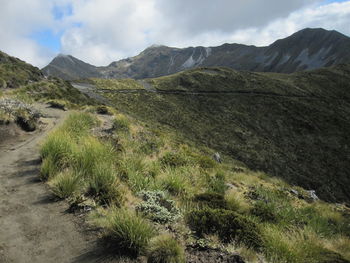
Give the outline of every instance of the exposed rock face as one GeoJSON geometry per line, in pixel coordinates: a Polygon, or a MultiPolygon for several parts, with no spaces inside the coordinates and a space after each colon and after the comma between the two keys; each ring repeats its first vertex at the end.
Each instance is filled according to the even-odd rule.
{"type": "Polygon", "coordinates": [[[224,66],[239,70],[245,70],[263,72],[274,72],[289,73],[303,70],[312,69],[344,63],[350,62],[350,38],[336,31],[329,31],[322,29],[304,29],[284,39],[278,40],[269,46],[265,47],[260,47],[237,44],[226,44],[216,47],[191,47],[182,49],[163,46],[153,46],[145,50],[137,56],[112,63],[105,67],[96,67],[81,61],[71,56],[67,56],[59,55],[42,71],[47,75],[55,76],[70,80],[75,79],[91,77],[116,78],[134,78],[138,79],[162,76],[172,74],[187,69],[202,66],[210,67],[215,66],[224,66]]]}

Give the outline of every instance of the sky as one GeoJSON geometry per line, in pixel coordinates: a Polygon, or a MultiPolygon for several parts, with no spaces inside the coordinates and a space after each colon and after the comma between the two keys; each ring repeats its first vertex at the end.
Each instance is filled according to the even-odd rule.
{"type": "Polygon", "coordinates": [[[30,63],[40,68],[45,66],[59,53],[72,55],[84,61],[98,66],[107,65],[114,61],[139,54],[144,49],[154,44],[177,47],[200,46],[216,46],[225,43],[238,43],[261,46],[268,45],[278,39],[286,37],[297,31],[307,27],[316,28],[320,27],[330,30],[336,30],[350,37],[350,0],[295,0],[291,1],[271,0],[121,0],[0,0],[0,50],[30,63]]]}

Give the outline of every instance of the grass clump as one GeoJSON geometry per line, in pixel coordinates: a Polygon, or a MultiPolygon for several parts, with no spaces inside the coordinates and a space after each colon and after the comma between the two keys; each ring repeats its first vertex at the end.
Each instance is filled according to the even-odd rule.
{"type": "Polygon", "coordinates": [[[104,204],[111,204],[116,205],[120,207],[124,203],[125,195],[123,188],[115,174],[113,167],[105,163],[101,163],[94,166],[93,173],[90,179],[89,178],[88,194],[91,195],[101,203],[104,204]]]}
{"type": "Polygon", "coordinates": [[[164,166],[176,167],[188,165],[189,161],[183,153],[174,152],[166,152],[160,160],[161,164],[164,166]]]}
{"type": "Polygon", "coordinates": [[[213,176],[207,176],[207,181],[208,191],[220,194],[224,194],[227,189],[227,187],[225,179],[225,174],[222,172],[218,172],[213,176]]]}
{"type": "Polygon", "coordinates": [[[258,224],[248,217],[236,213],[232,211],[220,209],[203,208],[205,209],[195,210],[191,211],[187,216],[187,222],[191,229],[195,231],[199,236],[203,236],[203,234],[218,234],[223,242],[227,242],[234,241],[259,250],[263,246],[262,234],[258,224]]]}
{"type": "Polygon", "coordinates": [[[151,240],[148,251],[148,263],[185,263],[185,255],[183,247],[179,243],[179,242],[174,239],[169,235],[162,235],[158,236],[151,240]]]}
{"type": "Polygon", "coordinates": [[[180,212],[176,206],[174,201],[166,198],[165,193],[161,191],[144,191],[139,193],[139,196],[144,200],[136,206],[136,210],[139,211],[151,220],[162,224],[172,222],[179,218],[180,212]]]}
{"type": "Polygon", "coordinates": [[[64,199],[73,196],[80,191],[81,187],[81,178],[75,174],[71,171],[64,171],[59,174],[49,182],[52,190],[55,195],[62,199],[64,199]]]}
{"type": "Polygon", "coordinates": [[[129,254],[135,256],[145,253],[150,240],[150,239],[156,235],[156,232],[153,226],[147,221],[140,216],[128,210],[124,209],[112,209],[107,216],[107,222],[106,227],[109,235],[116,244],[118,250],[122,249],[129,254]]]}
{"type": "Polygon", "coordinates": [[[98,122],[96,118],[92,115],[87,113],[73,113],[66,119],[64,123],[60,129],[68,133],[71,137],[76,139],[80,137],[88,135],[89,132],[91,128],[92,128],[99,123],[98,122]]]}
{"type": "Polygon", "coordinates": [[[160,180],[163,189],[167,191],[171,194],[177,196],[186,196],[191,192],[190,189],[188,180],[185,177],[184,173],[186,172],[181,169],[172,168],[168,168],[163,172],[162,177],[160,180]]]}
{"type": "Polygon", "coordinates": [[[307,228],[303,229],[292,228],[287,232],[283,232],[276,226],[270,225],[266,225],[263,230],[265,238],[264,247],[264,252],[267,259],[271,262],[287,262],[296,263],[300,262],[313,263],[321,263],[319,262],[328,263],[345,263],[350,262],[339,254],[324,247],[314,232],[307,228]]]}
{"type": "Polygon", "coordinates": [[[75,149],[74,150],[75,143],[67,132],[60,130],[58,130],[51,134],[50,134],[42,146],[40,152],[41,158],[44,159],[43,164],[41,170],[41,179],[48,179],[53,176],[55,176],[57,172],[61,171],[68,167],[70,162],[72,161],[75,149]]]}
{"type": "Polygon", "coordinates": [[[87,178],[92,178],[95,172],[99,172],[99,169],[96,168],[96,165],[102,165],[98,168],[111,170],[115,168],[113,166],[116,159],[116,154],[114,149],[112,145],[106,142],[104,143],[95,138],[90,136],[87,136],[80,139],[79,146],[79,150],[76,154],[76,160],[74,164],[74,169],[78,172],[83,176],[87,178]]]}
{"type": "Polygon", "coordinates": [[[117,114],[115,117],[115,119],[113,121],[113,129],[117,131],[117,132],[121,132],[128,133],[130,130],[130,122],[125,116],[121,114],[117,114]]]}

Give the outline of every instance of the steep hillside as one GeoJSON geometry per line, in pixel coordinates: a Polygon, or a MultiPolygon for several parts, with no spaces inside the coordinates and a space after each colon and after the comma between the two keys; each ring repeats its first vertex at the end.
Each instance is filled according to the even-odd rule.
{"type": "Polygon", "coordinates": [[[106,90],[102,80],[96,81],[97,86],[103,89],[102,94],[112,99],[117,109],[154,124],[180,132],[182,138],[213,148],[245,163],[252,169],[264,171],[271,175],[281,177],[293,184],[316,190],[317,194],[326,200],[350,203],[348,172],[350,168],[350,138],[348,132],[350,128],[350,65],[341,65],[336,67],[292,74],[239,72],[226,68],[203,68],[191,70],[166,77],[148,80],[148,84],[159,92],[118,92],[118,82],[125,91],[125,82],[116,79],[113,90],[106,90]]]}
{"type": "Polygon", "coordinates": [[[0,51],[0,88],[16,88],[31,81],[37,81],[43,78],[43,75],[39,69],[18,59],[19,58],[12,57],[0,51]]]}
{"type": "Polygon", "coordinates": [[[71,79],[102,76],[105,78],[134,78],[138,79],[163,76],[171,74],[188,69],[203,66],[223,66],[232,68],[238,70],[245,70],[261,72],[274,72],[289,73],[308,69],[312,69],[344,63],[350,63],[350,38],[336,31],[329,31],[322,29],[304,29],[284,39],[278,40],[269,46],[265,47],[248,46],[237,44],[227,44],[217,47],[193,47],[181,49],[164,46],[153,46],[145,50],[137,56],[111,63],[108,67],[94,67],[84,63],[70,56],[60,56],[54,59],[44,70],[45,74],[71,79]]]}

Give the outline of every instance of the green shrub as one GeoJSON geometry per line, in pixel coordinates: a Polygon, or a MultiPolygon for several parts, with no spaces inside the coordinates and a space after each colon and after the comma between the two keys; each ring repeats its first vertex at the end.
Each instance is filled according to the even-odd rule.
{"type": "Polygon", "coordinates": [[[208,176],[207,178],[208,190],[211,192],[219,193],[220,194],[224,194],[227,189],[227,186],[225,182],[225,174],[221,172],[219,172],[214,175],[216,176],[208,176]]]}
{"type": "Polygon", "coordinates": [[[136,210],[142,213],[151,220],[162,224],[172,222],[179,218],[180,214],[178,209],[175,204],[175,201],[166,198],[164,192],[160,191],[144,191],[139,193],[139,196],[144,200],[136,206],[136,210]]]}
{"type": "Polygon", "coordinates": [[[148,251],[148,263],[185,263],[185,253],[183,247],[174,239],[169,235],[161,235],[151,240],[148,251]]]}
{"type": "Polygon", "coordinates": [[[278,209],[274,203],[262,201],[260,200],[256,202],[255,203],[253,209],[252,208],[251,213],[255,216],[259,217],[262,221],[271,222],[278,223],[281,219],[280,215],[278,213],[278,209]]]}
{"type": "Polygon", "coordinates": [[[167,166],[174,167],[183,166],[189,163],[189,162],[185,155],[181,153],[169,152],[168,152],[164,154],[164,155],[160,160],[162,166],[167,166]]]}
{"type": "Polygon", "coordinates": [[[199,155],[197,156],[195,156],[195,162],[198,163],[199,166],[204,169],[208,169],[215,168],[217,165],[217,163],[211,158],[207,156],[199,155]]]}
{"type": "Polygon", "coordinates": [[[60,109],[62,110],[66,110],[67,103],[65,101],[59,100],[50,100],[46,103],[52,108],[60,109]]]}
{"type": "Polygon", "coordinates": [[[81,185],[80,177],[70,171],[64,171],[58,175],[50,181],[50,185],[52,190],[55,195],[62,199],[70,197],[79,192],[81,185]]]}
{"type": "Polygon", "coordinates": [[[96,107],[96,111],[98,114],[105,115],[112,115],[112,114],[107,106],[103,105],[98,106],[96,107]]]}
{"type": "Polygon", "coordinates": [[[102,204],[112,204],[116,205],[120,207],[124,202],[124,196],[125,194],[122,187],[117,178],[114,171],[114,167],[107,163],[99,163],[94,167],[92,176],[89,179],[89,185],[88,194],[92,195],[92,196],[102,204]]]}
{"type": "Polygon", "coordinates": [[[146,252],[147,247],[150,239],[155,236],[156,232],[152,225],[144,219],[138,215],[128,210],[124,209],[114,209],[107,217],[108,222],[107,225],[107,229],[111,237],[117,245],[117,250],[123,250],[127,253],[133,255],[138,255],[142,253],[146,252]]]}
{"type": "Polygon", "coordinates": [[[222,209],[227,209],[227,203],[225,199],[224,195],[216,193],[203,193],[194,196],[193,201],[197,202],[202,207],[207,207],[217,209],[215,208],[222,209]]]}
{"type": "Polygon", "coordinates": [[[223,242],[229,242],[233,240],[246,246],[257,249],[262,248],[263,242],[260,229],[257,224],[248,217],[240,215],[232,211],[221,209],[217,209],[203,208],[205,209],[191,211],[187,216],[187,222],[192,230],[194,230],[200,237],[204,234],[218,234],[223,242]]]}

